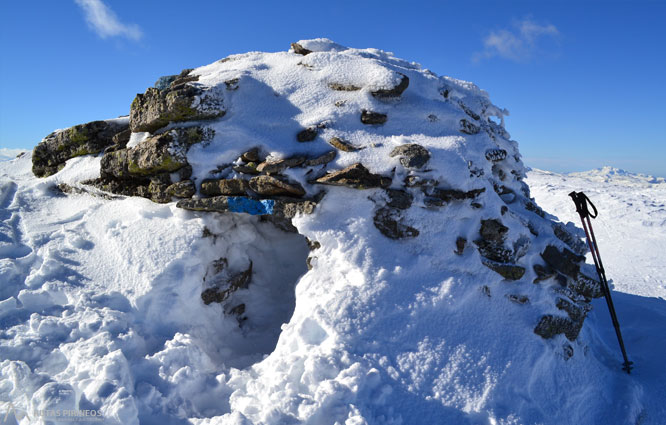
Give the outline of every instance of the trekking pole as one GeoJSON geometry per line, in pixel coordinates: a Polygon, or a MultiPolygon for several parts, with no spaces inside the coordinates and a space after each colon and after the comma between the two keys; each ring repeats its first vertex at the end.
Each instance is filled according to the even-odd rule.
{"type": "Polygon", "coordinates": [[[629,361],[625,348],[621,333],[619,324],[612,299],[610,290],[601,259],[597,243],[591,223],[590,218],[596,218],[598,214],[596,207],[583,192],[578,192],[572,191],[569,195],[575,204],[578,213],[580,217],[597,273],[599,277],[603,293],[606,300],[612,321],[624,359],[623,368],[629,375],[632,369],[633,362],[629,361]],[[594,211],[594,215],[589,211],[588,204],[594,211]]]}

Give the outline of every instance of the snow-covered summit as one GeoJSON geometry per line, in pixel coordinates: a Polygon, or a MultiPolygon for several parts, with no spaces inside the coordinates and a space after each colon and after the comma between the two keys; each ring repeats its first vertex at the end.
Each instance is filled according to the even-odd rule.
{"type": "Polygon", "coordinates": [[[609,166],[604,166],[604,167],[582,172],[569,173],[571,176],[609,182],[611,181],[622,182],[629,184],[631,183],[640,185],[651,184],[662,184],[666,182],[665,177],[654,177],[654,176],[637,173],[632,173],[624,170],[609,166]]]}
{"type": "Polygon", "coordinates": [[[31,154],[3,166],[3,276],[7,282],[0,305],[3,328],[0,396],[25,410],[85,409],[97,411],[106,423],[126,424],[175,422],[209,424],[589,423],[612,418],[635,422],[640,413],[639,388],[617,372],[616,352],[599,342],[595,328],[584,321],[599,290],[575,225],[556,222],[531,199],[518,148],[503,126],[506,111],[492,104],[487,94],[471,83],[439,76],[381,50],[347,48],[324,39],[295,42],[287,52],[234,54],[215,63],[161,78],[131,103],[128,120],[87,123],[49,135],[31,154]],[[600,386],[620,389],[623,404],[597,396],[600,386]]]}

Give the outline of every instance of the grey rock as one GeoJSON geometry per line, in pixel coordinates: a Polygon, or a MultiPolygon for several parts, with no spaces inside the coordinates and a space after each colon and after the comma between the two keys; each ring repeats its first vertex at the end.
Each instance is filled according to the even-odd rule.
{"type": "Polygon", "coordinates": [[[236,172],[244,174],[256,175],[261,173],[257,170],[258,164],[254,162],[249,162],[249,163],[238,165],[233,166],[232,169],[236,172]]]}
{"type": "Polygon", "coordinates": [[[422,168],[429,160],[431,155],[429,151],[420,145],[415,143],[413,144],[407,144],[399,146],[393,149],[389,155],[391,157],[400,156],[400,163],[406,168],[422,168]]]}
{"type": "Polygon", "coordinates": [[[300,142],[309,142],[315,140],[318,134],[318,128],[316,127],[310,127],[300,131],[297,135],[297,140],[300,142]]]}
{"type": "Polygon", "coordinates": [[[545,280],[555,277],[558,273],[553,269],[546,265],[534,264],[533,269],[537,276],[532,283],[538,283],[545,280]]]}
{"type": "Polygon", "coordinates": [[[346,152],[352,152],[360,150],[361,149],[355,146],[354,146],[348,142],[341,139],[337,137],[334,137],[329,140],[329,144],[331,144],[331,145],[339,150],[346,152]]]}
{"type": "Polygon", "coordinates": [[[493,162],[497,162],[503,160],[507,157],[507,151],[503,149],[497,148],[494,148],[486,150],[485,155],[486,159],[493,162]]]}
{"type": "Polygon", "coordinates": [[[171,122],[179,122],[212,119],[222,117],[226,112],[224,108],[221,96],[215,89],[204,89],[190,85],[189,83],[197,80],[198,76],[189,76],[189,70],[185,71],[166,88],[161,90],[153,87],[147,89],[145,93],[137,95],[132,103],[130,111],[130,127],[133,132],[153,132],[167,125],[171,122]]]}
{"type": "Polygon", "coordinates": [[[552,226],[555,236],[566,244],[577,254],[583,256],[587,253],[587,247],[585,243],[581,241],[578,237],[569,232],[563,224],[556,222],[551,222],[552,226]]]}
{"type": "Polygon", "coordinates": [[[131,180],[121,180],[101,178],[83,181],[82,184],[89,185],[97,188],[106,192],[110,192],[118,195],[127,196],[137,196],[151,199],[151,194],[148,189],[150,183],[150,179],[138,178],[131,180]]]}
{"type": "Polygon", "coordinates": [[[296,200],[276,199],[273,209],[273,215],[277,217],[285,218],[289,219],[294,217],[299,214],[310,214],[314,213],[317,203],[312,200],[296,200]]]}
{"type": "Polygon", "coordinates": [[[163,173],[170,173],[188,165],[186,155],[189,146],[212,136],[210,132],[199,127],[191,127],[176,129],[148,138],[138,145],[130,149],[125,149],[105,154],[101,160],[101,177],[107,179],[132,179],[138,177],[147,177],[163,173]]]}
{"type": "Polygon", "coordinates": [[[291,47],[296,54],[305,55],[312,53],[312,51],[305,48],[298,43],[291,43],[291,47]]]}
{"type": "Polygon", "coordinates": [[[214,287],[204,290],[201,295],[203,303],[207,305],[213,302],[220,303],[226,300],[235,292],[240,289],[246,289],[249,285],[251,281],[253,264],[251,260],[248,269],[232,276],[225,282],[216,282],[214,287]]]}
{"type": "Polygon", "coordinates": [[[508,228],[502,224],[500,220],[496,219],[489,219],[487,220],[481,220],[481,226],[479,232],[483,239],[490,242],[501,243],[504,241],[508,232],[508,228]]]}
{"type": "Polygon", "coordinates": [[[583,296],[587,298],[599,298],[603,296],[603,289],[602,291],[601,283],[597,280],[579,272],[575,279],[568,280],[567,286],[576,293],[583,296]]]}
{"type": "Polygon", "coordinates": [[[196,192],[196,188],[194,182],[191,180],[184,180],[177,182],[170,185],[166,188],[166,194],[171,197],[182,198],[191,198],[196,192]]]}
{"type": "Polygon", "coordinates": [[[170,184],[159,181],[150,181],[148,187],[149,197],[153,202],[160,203],[167,203],[171,201],[171,196],[166,192],[170,184]]]}
{"type": "Polygon", "coordinates": [[[127,128],[124,130],[114,135],[112,138],[113,143],[118,149],[125,148],[130,139],[131,135],[131,131],[127,125],[127,128]]]}
{"type": "Polygon", "coordinates": [[[525,268],[517,265],[511,264],[501,263],[489,260],[482,260],[482,264],[499,274],[503,277],[508,280],[517,280],[521,279],[525,272],[525,268]]]}
{"type": "Polygon", "coordinates": [[[458,255],[462,255],[466,246],[467,241],[466,239],[462,237],[458,237],[456,240],[456,249],[454,252],[458,255]]]}
{"type": "Polygon", "coordinates": [[[401,74],[401,79],[399,84],[389,89],[382,89],[370,92],[373,96],[379,99],[389,99],[401,96],[402,93],[406,90],[409,85],[409,79],[405,74],[401,74]]]}
{"type": "Polygon", "coordinates": [[[377,174],[372,173],[360,163],[356,163],[342,170],[332,172],[313,181],[319,184],[342,186],[358,189],[362,189],[382,187],[386,187],[391,184],[391,179],[377,174]]]}
{"type": "Polygon", "coordinates": [[[375,112],[364,110],[362,110],[361,117],[361,121],[363,124],[374,125],[379,125],[384,124],[387,120],[387,115],[382,113],[375,112]]]}
{"type": "Polygon", "coordinates": [[[177,171],[178,178],[179,182],[181,180],[189,180],[192,175],[192,170],[193,172],[191,165],[188,164],[181,168],[177,171]]]}
{"type": "Polygon", "coordinates": [[[269,162],[263,162],[257,166],[256,171],[271,174],[281,173],[283,171],[288,168],[299,166],[305,162],[306,158],[302,156],[298,156],[269,162]]]}
{"type": "Polygon", "coordinates": [[[376,228],[385,236],[392,239],[400,239],[417,237],[419,233],[418,229],[404,224],[398,210],[390,208],[381,208],[376,211],[373,222],[376,228]]]}
{"type": "Polygon", "coordinates": [[[247,181],[240,179],[210,179],[202,181],[200,192],[208,196],[220,196],[218,195],[234,196],[245,195],[249,185],[247,181]]]}
{"type": "Polygon", "coordinates": [[[565,317],[550,315],[543,315],[534,330],[534,333],[545,339],[549,339],[555,337],[556,335],[563,334],[571,341],[575,341],[582,327],[583,322],[578,322],[565,317]]]}
{"type": "Polygon", "coordinates": [[[70,128],[54,132],[45,137],[33,150],[32,161],[32,170],[34,175],[38,177],[44,177],[57,173],[64,165],[67,160],[75,157],[102,152],[105,148],[114,144],[114,136],[128,129],[127,125],[104,121],[95,121],[88,123],[74,126],[70,128]]]}
{"type": "Polygon", "coordinates": [[[228,196],[216,196],[216,197],[197,199],[187,199],[179,201],[176,205],[179,208],[193,211],[214,212],[227,212],[229,209],[228,200],[228,196]]]}
{"type": "Polygon", "coordinates": [[[458,103],[461,108],[466,114],[475,120],[477,120],[477,122],[480,118],[481,117],[470,108],[465,105],[462,101],[459,101],[458,103]]]}
{"type": "Polygon", "coordinates": [[[429,190],[438,184],[438,181],[434,179],[423,178],[423,177],[416,175],[409,175],[404,179],[404,183],[406,187],[420,187],[425,190],[429,190]]]}
{"type": "MultiPolygon", "coordinates": [[[[121,197],[119,196],[115,196],[97,192],[90,189],[86,187],[71,186],[65,183],[60,183],[53,187],[53,191],[56,192],[56,196],[59,196],[63,194],[76,195],[85,194],[89,196],[98,197],[109,200],[118,199],[121,197]]],[[[87,181],[82,184],[90,185],[91,181],[87,181]]]]}
{"type": "Polygon", "coordinates": [[[328,85],[332,90],[339,91],[357,91],[361,89],[362,88],[354,85],[348,85],[337,83],[329,83],[328,85]]]}
{"type": "MultiPolygon", "coordinates": [[[[500,179],[498,180],[504,181],[506,178],[506,174],[504,170],[496,164],[495,163],[492,167],[492,173],[500,179]]],[[[502,195],[503,194],[508,192],[499,192],[498,190],[498,194],[502,195]]],[[[501,187],[504,188],[504,186],[501,187]]]]}
{"type": "Polygon", "coordinates": [[[515,261],[516,256],[513,250],[506,248],[504,244],[508,230],[498,219],[491,219],[487,220],[482,220],[480,230],[481,239],[473,241],[477,246],[480,254],[487,259],[495,263],[507,263],[515,261]]]}
{"type": "Polygon", "coordinates": [[[257,162],[260,160],[259,151],[259,147],[255,147],[243,153],[240,157],[243,161],[247,163],[250,162],[257,162]]]}
{"type": "Polygon", "coordinates": [[[230,91],[234,91],[238,89],[239,87],[239,85],[238,84],[240,79],[238,78],[232,78],[234,79],[227,80],[224,82],[226,89],[230,91]]]}
{"type": "Polygon", "coordinates": [[[431,199],[432,206],[439,206],[454,201],[472,200],[485,191],[485,188],[474,189],[469,191],[463,191],[455,189],[439,188],[427,188],[425,192],[431,199]]]}
{"type": "Polygon", "coordinates": [[[567,360],[574,356],[574,349],[570,344],[566,343],[565,343],[562,348],[563,348],[563,356],[565,360],[567,360]]]}
{"type": "Polygon", "coordinates": [[[507,263],[515,260],[515,254],[512,249],[505,248],[501,242],[497,242],[481,239],[473,241],[477,247],[481,256],[482,256],[489,260],[500,263],[507,263]]]}
{"type": "Polygon", "coordinates": [[[566,312],[571,320],[575,322],[582,322],[586,317],[588,312],[592,309],[591,305],[583,302],[581,303],[575,303],[569,300],[562,298],[558,297],[556,301],[556,307],[561,310],[566,312]]]}
{"type": "Polygon", "coordinates": [[[482,168],[476,167],[472,161],[468,161],[468,168],[470,172],[470,177],[480,177],[484,175],[484,171],[482,168]]]}
{"type": "Polygon", "coordinates": [[[459,131],[466,134],[473,135],[478,134],[480,131],[480,127],[470,122],[466,119],[461,119],[460,122],[460,127],[459,131]]]}
{"type": "Polygon", "coordinates": [[[543,210],[533,202],[531,201],[527,201],[523,204],[526,210],[534,213],[543,218],[545,217],[545,214],[543,210]]]}
{"type": "Polygon", "coordinates": [[[284,181],[271,176],[263,176],[258,176],[251,178],[249,184],[251,189],[260,195],[269,196],[278,196],[283,195],[301,197],[306,193],[302,186],[297,183],[293,183],[284,181]]]}
{"type": "Polygon", "coordinates": [[[305,166],[315,166],[327,164],[335,159],[337,155],[337,151],[329,151],[329,152],[314,158],[306,160],[303,164],[305,166]]]}
{"type": "Polygon", "coordinates": [[[386,193],[388,196],[389,200],[386,205],[393,208],[402,209],[408,209],[412,205],[413,199],[413,195],[408,192],[404,190],[398,189],[386,189],[386,193]]]}
{"type": "Polygon", "coordinates": [[[541,253],[541,257],[546,261],[546,263],[559,272],[574,279],[578,276],[580,268],[579,262],[580,263],[584,261],[584,257],[580,256],[565,248],[561,250],[552,245],[548,245],[545,250],[541,253]]]}
{"type": "Polygon", "coordinates": [[[529,299],[528,297],[524,295],[514,294],[507,294],[506,297],[512,302],[522,305],[529,303],[529,299]]]}
{"type": "Polygon", "coordinates": [[[310,252],[318,249],[321,248],[321,244],[317,241],[311,240],[306,237],[306,238],[310,252]]]}
{"type": "Polygon", "coordinates": [[[241,304],[235,306],[231,308],[228,312],[226,311],[225,310],[225,314],[233,316],[237,316],[239,323],[246,319],[246,318],[241,316],[246,312],[246,307],[245,303],[241,303],[241,304]]]}

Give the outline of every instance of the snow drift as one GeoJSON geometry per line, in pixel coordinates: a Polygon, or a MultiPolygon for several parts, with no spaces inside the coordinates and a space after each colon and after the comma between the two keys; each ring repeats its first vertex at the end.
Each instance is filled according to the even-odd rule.
{"type": "Polygon", "coordinates": [[[641,412],[641,388],[617,370],[616,354],[584,320],[599,292],[575,226],[559,223],[531,199],[517,145],[503,126],[506,111],[493,105],[485,92],[473,84],[435,74],[377,49],[352,49],[321,39],[300,41],[289,52],[236,54],[207,66],[162,78],[132,103],[129,118],[91,123],[50,134],[34,152],[2,167],[1,324],[0,400],[13,403],[20,424],[51,420],[48,411],[90,411],[105,423],[288,424],[561,423],[636,422],[641,412]],[[33,178],[31,168],[46,178],[33,178]]]}

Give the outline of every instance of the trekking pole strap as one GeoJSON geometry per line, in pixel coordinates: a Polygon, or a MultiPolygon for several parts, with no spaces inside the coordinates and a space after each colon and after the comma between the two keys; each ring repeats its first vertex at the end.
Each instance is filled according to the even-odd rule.
{"type": "Polygon", "coordinates": [[[596,218],[598,214],[598,212],[595,206],[586,195],[582,192],[578,192],[572,191],[569,195],[572,199],[575,204],[577,212],[581,215],[581,218],[589,217],[596,218]],[[588,207],[588,204],[594,212],[594,214],[591,213],[588,207]]]}

